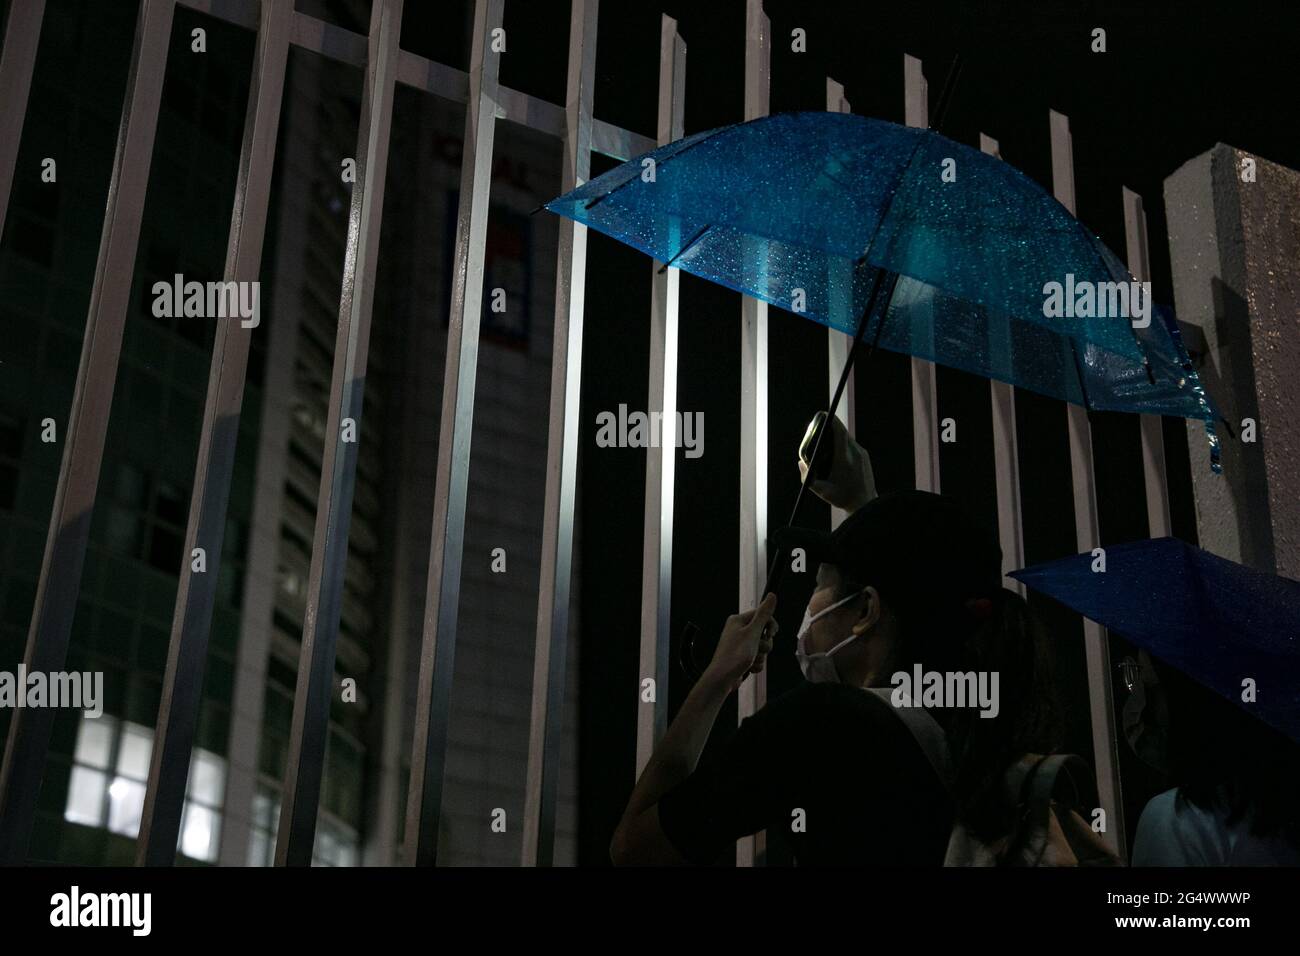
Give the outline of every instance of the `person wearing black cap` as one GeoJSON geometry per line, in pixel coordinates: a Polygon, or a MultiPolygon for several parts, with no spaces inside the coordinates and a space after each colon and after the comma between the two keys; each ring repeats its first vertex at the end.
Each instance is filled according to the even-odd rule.
{"type": "Polygon", "coordinates": [[[762,637],[777,605],[772,593],[755,609],[728,619],[713,659],[691,691],[639,779],[612,841],[611,858],[617,864],[710,864],[740,837],[777,826],[788,832],[799,865],[941,865],[956,820],[981,839],[993,842],[1013,825],[1001,785],[1008,767],[1030,752],[1050,753],[1059,729],[1050,686],[1046,645],[1019,595],[1001,586],[1001,554],[995,538],[946,496],[915,491],[872,497],[869,466],[841,487],[813,486],[813,491],[834,504],[865,501],[832,534],[786,528],[777,544],[806,549],[809,569],[821,561],[795,649],[807,681],[744,720],[715,760],[698,762],[722,702],[750,674],[762,669],[770,644],[762,637]],[[999,675],[997,714],[983,717],[972,706],[930,710],[952,764],[942,767],[890,704],[892,677],[915,671],[999,675]]]}

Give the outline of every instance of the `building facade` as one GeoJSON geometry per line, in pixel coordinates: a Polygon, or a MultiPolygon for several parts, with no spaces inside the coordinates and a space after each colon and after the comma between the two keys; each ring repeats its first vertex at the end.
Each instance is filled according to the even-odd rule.
{"type": "MultiPolygon", "coordinates": [[[[84,864],[126,864],[134,857],[177,589],[214,329],[208,320],[153,315],[154,282],[221,278],[255,41],[245,30],[182,7],[176,11],[135,277],[68,668],[104,672],[104,717],[59,714],[30,858],[84,864]]],[[[199,723],[177,858],[187,862],[264,866],[273,857],[306,605],[338,317],[362,87],[361,70],[302,49],[290,50],[260,285],[260,318],[253,335],[199,723]]],[[[321,866],[399,863],[424,606],[464,107],[403,88],[397,99],[338,641],[327,755],[314,858],[321,866]]],[[[560,157],[555,141],[502,123],[494,175],[487,276],[482,348],[440,863],[513,863],[519,858],[545,469],[556,227],[526,212],[558,191],[560,157]],[[505,832],[492,828],[496,810],[504,810],[505,832]]],[[[49,0],[0,257],[0,581],[0,667],[12,671],[23,656],[85,322],[135,20],[132,6],[49,0]],[[57,160],[55,181],[39,178],[46,155],[57,160]]],[[[556,861],[573,859],[576,680],[572,678],[556,861]]],[[[364,33],[370,4],[353,2],[304,11],[364,33]]]]}

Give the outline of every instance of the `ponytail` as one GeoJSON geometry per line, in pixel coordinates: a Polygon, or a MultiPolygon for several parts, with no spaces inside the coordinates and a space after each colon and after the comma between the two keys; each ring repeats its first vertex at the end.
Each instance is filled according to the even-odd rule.
{"type": "Polygon", "coordinates": [[[1001,791],[1007,769],[1028,753],[1051,753],[1061,746],[1062,718],[1053,693],[1053,667],[1047,636],[1023,598],[1016,592],[1003,587],[991,597],[969,601],[955,609],[914,611],[900,615],[901,642],[890,669],[907,670],[918,663],[928,670],[998,674],[998,709],[995,717],[983,717],[973,708],[931,711],[946,732],[955,774],[953,790],[957,816],[975,836],[991,842],[1012,829],[1014,811],[1001,791]]]}
{"type": "Polygon", "coordinates": [[[1053,689],[1055,685],[1052,655],[1046,634],[1024,599],[1016,592],[1004,587],[994,598],[992,611],[960,648],[961,670],[999,673],[999,707],[996,717],[984,718],[970,708],[955,712],[947,732],[955,770],[954,794],[958,816],[978,838],[993,840],[1009,831],[1014,824],[1012,808],[1001,791],[1007,769],[1028,753],[1051,753],[1061,746],[1063,724],[1053,689]]]}

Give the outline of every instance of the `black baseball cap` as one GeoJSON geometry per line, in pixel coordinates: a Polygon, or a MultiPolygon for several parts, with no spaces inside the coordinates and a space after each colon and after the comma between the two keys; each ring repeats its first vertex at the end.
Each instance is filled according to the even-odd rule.
{"type": "Polygon", "coordinates": [[[875,586],[887,603],[901,611],[931,618],[969,608],[969,602],[998,598],[1002,588],[1002,553],[995,534],[968,514],[954,499],[940,494],[911,490],[880,495],[847,517],[833,532],[788,526],[776,530],[775,543],[788,553],[791,548],[803,548],[810,562],[832,563],[851,582],[875,586]]]}

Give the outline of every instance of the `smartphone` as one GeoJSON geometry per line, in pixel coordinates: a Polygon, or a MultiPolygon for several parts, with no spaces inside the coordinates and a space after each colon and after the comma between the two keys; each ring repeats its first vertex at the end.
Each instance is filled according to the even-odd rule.
{"type": "Polygon", "coordinates": [[[819,411],[808,425],[799,448],[799,457],[809,469],[814,479],[823,480],[829,477],[834,459],[833,436],[827,432],[818,447],[818,437],[827,431],[826,427],[828,420],[827,412],[819,411]],[[814,448],[816,448],[816,461],[812,460],[814,448]]]}

